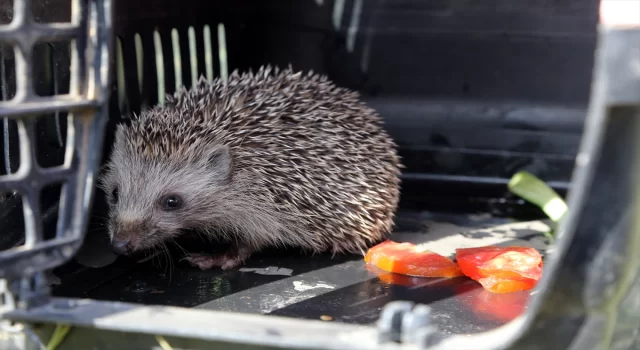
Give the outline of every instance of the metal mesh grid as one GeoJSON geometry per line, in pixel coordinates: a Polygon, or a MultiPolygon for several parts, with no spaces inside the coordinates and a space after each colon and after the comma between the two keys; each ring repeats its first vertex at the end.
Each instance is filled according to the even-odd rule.
{"type": "Polygon", "coordinates": [[[25,244],[0,253],[0,278],[15,279],[31,276],[38,272],[58,266],[71,257],[80,246],[88,220],[88,213],[93,192],[95,172],[101,156],[102,139],[107,113],[111,43],[111,0],[72,0],[72,12],[71,21],[67,23],[38,23],[34,20],[32,0],[14,0],[13,20],[10,24],[0,26],[0,43],[13,46],[15,58],[16,94],[11,100],[0,102],[0,116],[15,119],[18,127],[20,158],[20,167],[16,172],[0,177],[0,190],[18,192],[22,196],[25,231],[25,244]],[[40,96],[36,94],[32,78],[34,57],[34,47],[37,43],[66,41],[71,41],[71,77],[69,93],[50,96],[40,96]],[[67,136],[64,164],[46,169],[40,166],[36,158],[35,137],[36,116],[53,112],[68,112],[67,136]],[[43,237],[42,216],[40,210],[40,193],[43,188],[54,183],[62,183],[57,226],[55,238],[45,241],[43,237]]]}

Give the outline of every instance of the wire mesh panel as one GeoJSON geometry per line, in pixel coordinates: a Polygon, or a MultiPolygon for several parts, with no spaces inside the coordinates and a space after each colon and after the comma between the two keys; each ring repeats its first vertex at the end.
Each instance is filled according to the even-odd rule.
{"type": "MultiPolygon", "coordinates": [[[[5,156],[12,143],[7,141],[11,122],[15,125],[16,137],[11,139],[19,155],[13,165],[9,156],[5,157],[6,175],[0,175],[0,190],[21,198],[24,223],[24,238],[16,246],[0,252],[0,278],[11,280],[29,278],[37,273],[60,265],[72,256],[81,244],[88,218],[95,179],[95,172],[99,164],[110,84],[111,18],[111,0],[72,0],[69,20],[45,23],[35,14],[39,11],[56,11],[55,0],[37,4],[44,8],[39,10],[33,0],[14,0],[11,22],[0,26],[0,44],[4,47],[1,66],[3,99],[0,103],[0,116],[5,117],[5,156]],[[57,63],[46,66],[53,70],[64,61],[55,56],[61,52],[69,55],[67,75],[70,82],[61,90],[58,78],[54,79],[50,93],[43,93],[34,83],[38,68],[37,61],[49,59],[57,63]],[[64,156],[59,165],[39,152],[38,144],[44,141],[36,122],[53,120],[55,128],[45,128],[56,133],[50,137],[63,145],[64,156]],[[45,238],[43,226],[42,192],[51,190],[59,191],[57,222],[53,236],[45,238]],[[10,79],[4,79],[7,56],[12,56],[14,68],[10,75],[15,77],[14,94],[4,93],[10,79]],[[66,122],[59,122],[62,115],[66,115],[66,122]]],[[[34,286],[20,286],[29,289],[34,286]]]]}

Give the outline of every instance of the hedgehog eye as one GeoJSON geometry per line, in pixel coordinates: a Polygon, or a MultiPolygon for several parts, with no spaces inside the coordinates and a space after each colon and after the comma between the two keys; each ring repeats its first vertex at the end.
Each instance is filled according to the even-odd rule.
{"type": "Polygon", "coordinates": [[[165,196],[162,201],[162,204],[163,210],[168,211],[176,210],[181,208],[183,204],[182,200],[179,196],[175,195],[171,195],[165,196]]]}
{"type": "Polygon", "coordinates": [[[117,203],[118,201],[118,196],[119,194],[118,189],[117,187],[113,189],[111,194],[113,203],[117,203]]]}

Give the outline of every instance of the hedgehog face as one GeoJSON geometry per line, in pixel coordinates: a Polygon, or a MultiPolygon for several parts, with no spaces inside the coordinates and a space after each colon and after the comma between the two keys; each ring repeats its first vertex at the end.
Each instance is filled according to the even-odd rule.
{"type": "Polygon", "coordinates": [[[107,195],[110,208],[108,226],[113,248],[117,253],[124,254],[157,247],[181,234],[184,230],[201,228],[204,224],[201,220],[215,210],[215,198],[217,192],[224,192],[229,183],[230,165],[229,149],[225,147],[214,147],[198,155],[185,156],[184,159],[166,158],[148,159],[131,148],[117,147],[120,140],[116,140],[116,146],[105,173],[101,180],[101,187],[107,195]]]}

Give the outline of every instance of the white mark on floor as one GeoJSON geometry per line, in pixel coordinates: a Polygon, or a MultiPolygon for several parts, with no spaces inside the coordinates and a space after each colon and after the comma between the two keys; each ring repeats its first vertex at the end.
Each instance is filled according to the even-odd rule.
{"type": "Polygon", "coordinates": [[[270,267],[262,268],[242,268],[238,270],[241,272],[254,272],[258,274],[267,275],[276,275],[291,276],[293,272],[293,270],[291,269],[274,266],[268,266],[270,267]]]}
{"type": "Polygon", "coordinates": [[[336,287],[323,283],[318,283],[317,282],[315,286],[309,285],[305,285],[303,281],[293,281],[294,289],[301,292],[313,289],[324,288],[329,289],[333,289],[336,287]]]}

